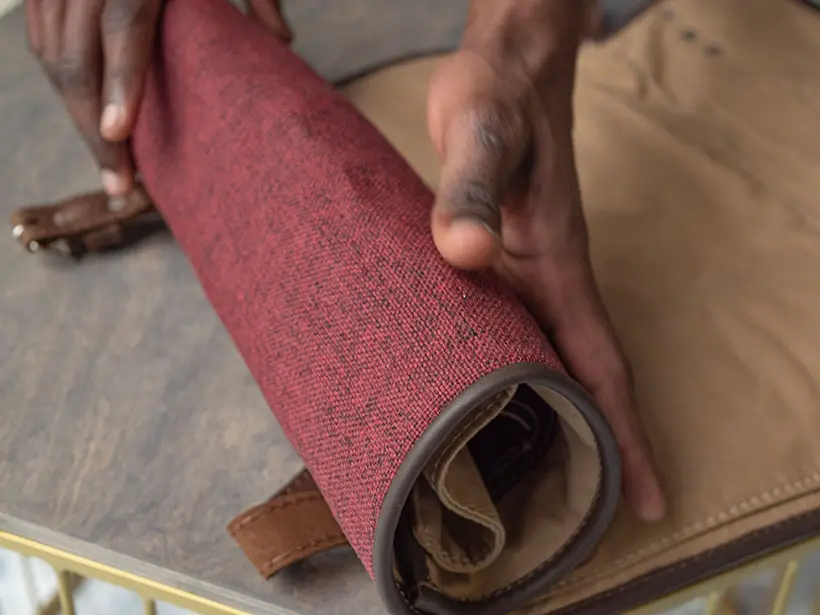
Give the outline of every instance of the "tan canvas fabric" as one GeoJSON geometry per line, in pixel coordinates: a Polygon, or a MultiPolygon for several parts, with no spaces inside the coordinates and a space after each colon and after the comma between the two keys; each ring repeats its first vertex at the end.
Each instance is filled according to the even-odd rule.
{"type": "MultiPolygon", "coordinates": [[[[578,601],[820,505],[820,62],[820,14],[793,0],[675,0],[658,6],[614,41],[583,51],[579,72],[576,137],[583,196],[590,227],[595,268],[605,299],[634,367],[641,406],[670,500],[669,518],[655,526],[640,525],[623,506],[594,558],[529,610],[536,614],[578,601]]],[[[433,186],[439,171],[424,128],[425,86],[436,60],[423,60],[395,67],[351,85],[347,93],[433,186]]]]}
{"type": "Polygon", "coordinates": [[[495,505],[467,448],[469,440],[499,414],[515,393],[513,388],[501,392],[480,411],[460,430],[459,434],[428,466],[413,492],[415,520],[414,535],[419,544],[429,553],[436,566],[448,572],[468,573],[484,569],[496,561],[506,542],[506,530],[495,505]]]}
{"type": "Polygon", "coordinates": [[[601,475],[600,457],[590,429],[571,402],[551,389],[536,387],[538,393],[560,416],[557,437],[545,459],[510,491],[497,501],[492,500],[478,472],[467,448],[468,441],[500,413],[513,396],[515,388],[504,392],[471,418],[442,452],[434,458],[414,490],[414,536],[428,555],[426,563],[430,582],[449,597],[457,599],[482,600],[511,585],[554,557],[581,529],[592,508],[599,490],[601,475]]]}

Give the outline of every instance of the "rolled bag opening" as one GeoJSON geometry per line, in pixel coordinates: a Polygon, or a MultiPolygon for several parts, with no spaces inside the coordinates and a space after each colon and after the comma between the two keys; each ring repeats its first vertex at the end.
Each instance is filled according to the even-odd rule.
{"type": "Polygon", "coordinates": [[[392,613],[497,615],[524,606],[587,559],[612,519],[619,498],[620,466],[617,444],[605,420],[583,389],[566,375],[548,341],[509,289],[492,275],[458,274],[441,261],[430,238],[428,223],[432,194],[382,136],[347,101],[284,46],[223,0],[169,0],[165,5],[157,48],[133,141],[134,156],[148,190],[176,238],[286,434],[304,460],[338,522],[392,613]]]}
{"type": "Polygon", "coordinates": [[[535,364],[514,364],[486,375],[446,407],[420,438],[399,469],[385,499],[376,530],[374,554],[374,575],[380,595],[392,612],[443,615],[454,613],[495,615],[517,609],[548,593],[550,586],[584,563],[592,554],[613,516],[619,499],[620,465],[617,446],[608,425],[586,392],[563,373],[535,364]]]}

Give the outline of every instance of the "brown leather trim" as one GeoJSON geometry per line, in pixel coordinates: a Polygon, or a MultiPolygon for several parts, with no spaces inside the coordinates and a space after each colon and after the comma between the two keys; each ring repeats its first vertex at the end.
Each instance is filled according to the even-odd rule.
{"type": "Polygon", "coordinates": [[[155,211],[152,201],[141,187],[124,197],[110,198],[101,191],[79,195],[55,203],[23,207],[13,211],[10,217],[14,237],[32,252],[45,249],[59,250],[67,255],[76,256],[85,252],[98,252],[125,244],[124,227],[139,217],[155,211]]]}
{"type": "Polygon", "coordinates": [[[810,511],[771,526],[762,528],[738,539],[677,563],[660,569],[583,601],[560,609],[552,615],[607,615],[629,611],[696,584],[755,561],[760,561],[781,550],[798,544],[820,534],[820,511],[810,511]]]}
{"type": "Polygon", "coordinates": [[[248,509],[229,523],[228,531],[263,577],[269,578],[288,566],[325,550],[347,544],[347,540],[315,483],[307,470],[303,471],[266,502],[248,509]]]}

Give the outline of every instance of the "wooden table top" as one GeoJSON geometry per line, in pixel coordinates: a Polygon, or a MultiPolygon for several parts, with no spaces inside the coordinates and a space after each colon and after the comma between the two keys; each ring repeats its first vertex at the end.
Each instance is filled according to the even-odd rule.
{"type": "MultiPolygon", "coordinates": [[[[27,254],[7,231],[0,246],[0,528],[255,613],[318,615],[383,612],[370,580],[352,553],[344,549],[299,565],[268,582],[261,579],[224,529],[236,513],[266,498],[300,468],[300,460],[285,439],[238,354],[206,300],[188,264],[168,234],[160,234],[123,253],[87,259],[79,266],[27,254]]],[[[47,201],[98,188],[95,166],[25,46],[23,12],[18,9],[0,21],[0,216],[5,217],[17,205],[47,201]]],[[[288,4],[297,35],[296,48],[328,79],[339,80],[398,57],[450,48],[458,41],[468,0],[298,0],[288,4]]]]}

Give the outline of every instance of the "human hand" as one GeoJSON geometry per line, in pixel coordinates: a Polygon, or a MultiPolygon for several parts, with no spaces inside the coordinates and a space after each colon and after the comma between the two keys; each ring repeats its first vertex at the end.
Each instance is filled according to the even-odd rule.
{"type": "MultiPolygon", "coordinates": [[[[126,142],[135,126],[163,0],[26,0],[26,13],[29,44],[84,139],[89,146],[100,168],[103,188],[111,196],[124,196],[134,188],[134,166],[126,142]]],[[[291,35],[279,9],[279,0],[249,0],[249,15],[270,29],[275,36],[289,42],[291,35]]]]}
{"type": "Polygon", "coordinates": [[[571,374],[591,393],[610,422],[621,449],[624,466],[623,490],[625,498],[641,519],[654,522],[664,515],[665,503],[637,408],[630,368],[614,332],[597,287],[590,262],[586,225],[581,204],[572,138],[573,113],[572,106],[576,58],[581,39],[594,29],[594,14],[578,0],[473,0],[469,22],[460,50],[443,62],[431,82],[427,108],[430,134],[442,160],[442,171],[431,223],[434,241],[442,256],[455,267],[468,270],[494,267],[514,288],[551,338],[571,374]]]}

